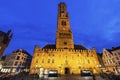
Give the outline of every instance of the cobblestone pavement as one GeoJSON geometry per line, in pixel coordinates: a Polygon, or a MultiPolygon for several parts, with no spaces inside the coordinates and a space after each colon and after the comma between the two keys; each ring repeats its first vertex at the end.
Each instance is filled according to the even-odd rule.
{"type": "MultiPolygon", "coordinates": [[[[20,75],[12,76],[14,77],[9,77],[4,79],[0,79],[1,80],[88,80],[86,79],[82,79],[80,75],[61,75],[60,77],[60,75],[57,77],[49,77],[46,75],[45,75],[41,78],[37,75],[21,74],[20,75]]],[[[99,76],[95,76],[95,80],[107,80],[105,79],[104,79],[99,76]]]]}

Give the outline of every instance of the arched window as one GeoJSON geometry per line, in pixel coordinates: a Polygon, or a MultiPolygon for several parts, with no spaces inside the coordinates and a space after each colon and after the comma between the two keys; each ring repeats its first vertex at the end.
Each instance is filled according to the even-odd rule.
{"type": "Polygon", "coordinates": [[[44,59],[42,59],[42,63],[44,63],[44,59]]]}
{"type": "Polygon", "coordinates": [[[63,21],[61,22],[62,26],[66,26],[66,21],[63,21]]]}
{"type": "Polygon", "coordinates": [[[54,63],[54,59],[52,59],[52,63],[54,63]]]}
{"type": "Polygon", "coordinates": [[[50,63],[50,59],[48,59],[48,63],[50,63]]]}

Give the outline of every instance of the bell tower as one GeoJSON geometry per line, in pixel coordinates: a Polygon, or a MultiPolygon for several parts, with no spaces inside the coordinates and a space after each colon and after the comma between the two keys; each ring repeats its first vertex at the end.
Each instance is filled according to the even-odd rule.
{"type": "Polygon", "coordinates": [[[58,19],[57,24],[56,39],[56,48],[67,49],[74,48],[73,38],[71,29],[70,28],[70,23],[69,16],[66,10],[66,4],[62,2],[60,4],[59,2],[58,9],[58,19]]]}

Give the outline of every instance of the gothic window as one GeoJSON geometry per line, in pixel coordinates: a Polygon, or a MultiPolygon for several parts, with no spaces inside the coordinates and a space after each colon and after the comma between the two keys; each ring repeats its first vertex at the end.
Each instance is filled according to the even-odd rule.
{"type": "Polygon", "coordinates": [[[61,22],[62,26],[66,26],[66,21],[63,21],[61,22]]]}
{"type": "Polygon", "coordinates": [[[50,63],[50,59],[48,59],[48,63],[50,63]]]}
{"type": "Polygon", "coordinates": [[[54,59],[52,59],[52,63],[54,63],[54,59]]]}
{"type": "Polygon", "coordinates": [[[44,59],[42,59],[42,63],[44,63],[44,59]]]}
{"type": "Polygon", "coordinates": [[[39,53],[36,55],[39,56],[39,53]]]}
{"type": "Polygon", "coordinates": [[[61,13],[64,13],[64,11],[61,11],[61,13]]]}
{"type": "Polygon", "coordinates": [[[90,64],[90,61],[88,59],[88,64],[90,64]]]}
{"type": "Polygon", "coordinates": [[[38,60],[36,60],[36,63],[38,63],[38,60]]]}
{"type": "Polygon", "coordinates": [[[68,61],[66,59],[65,62],[66,66],[68,63],[68,61]]]}

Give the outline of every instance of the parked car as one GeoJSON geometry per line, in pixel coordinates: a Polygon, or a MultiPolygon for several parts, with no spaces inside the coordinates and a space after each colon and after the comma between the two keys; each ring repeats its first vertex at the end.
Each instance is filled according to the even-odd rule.
{"type": "Polygon", "coordinates": [[[82,80],[95,80],[95,78],[93,72],[89,70],[81,70],[81,76],[82,80]]]}
{"type": "Polygon", "coordinates": [[[48,73],[48,77],[58,77],[58,71],[56,70],[49,70],[48,73]]]}

